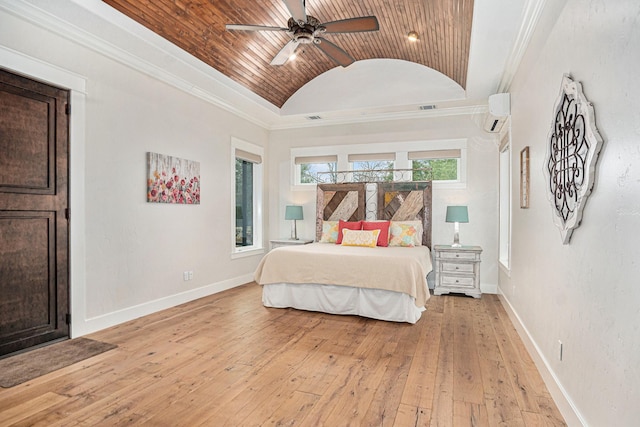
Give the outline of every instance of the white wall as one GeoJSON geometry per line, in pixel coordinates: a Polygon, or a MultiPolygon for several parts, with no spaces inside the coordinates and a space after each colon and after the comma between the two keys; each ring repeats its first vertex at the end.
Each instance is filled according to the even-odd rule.
{"type": "Polygon", "coordinates": [[[530,209],[519,209],[518,186],[514,184],[513,203],[513,243],[511,276],[500,274],[500,288],[532,339],[580,419],[575,421],[594,426],[636,426],[640,417],[640,297],[640,263],[636,241],[640,231],[640,95],[637,82],[637,71],[640,67],[640,4],[636,0],[598,1],[567,0],[548,5],[531,48],[525,58],[512,84],[513,154],[513,180],[517,184],[519,167],[517,154],[525,146],[530,146],[531,166],[530,209]],[[545,194],[547,186],[542,170],[546,151],[546,138],[552,122],[552,111],[564,73],[570,73],[575,80],[581,82],[586,96],[594,104],[597,126],[605,141],[599,161],[595,188],[586,205],[581,226],[574,233],[569,245],[562,245],[560,235],[552,220],[551,206],[545,194]],[[558,358],[558,339],[564,343],[563,361],[558,358]]]}
{"type": "MultiPolygon", "coordinates": [[[[433,244],[450,244],[453,239],[453,225],[444,222],[447,204],[467,204],[469,208],[470,223],[460,225],[460,239],[463,244],[482,246],[481,283],[483,290],[496,292],[498,279],[497,264],[497,189],[498,169],[496,136],[484,132],[481,127],[481,115],[465,115],[415,120],[389,121],[272,131],[269,144],[270,169],[269,180],[271,202],[269,206],[269,238],[281,238],[290,236],[290,221],[284,221],[284,209],[287,204],[303,204],[305,221],[298,221],[298,236],[315,238],[315,187],[306,190],[292,189],[290,149],[294,147],[329,146],[345,144],[394,143],[416,141],[424,141],[424,149],[429,149],[429,141],[462,138],[468,138],[467,186],[463,189],[441,188],[435,183],[433,193],[433,244]]],[[[362,152],[367,152],[364,144],[362,152]]]]}
{"type": "MultiPolygon", "coordinates": [[[[223,289],[250,281],[260,256],[231,260],[231,194],[230,145],[232,136],[263,146],[267,144],[268,132],[264,129],[98,52],[0,9],[0,52],[4,56],[3,65],[18,72],[64,85],[55,74],[75,76],[77,80],[86,82],[86,94],[78,94],[84,105],[72,104],[71,174],[71,268],[72,334],[77,336],[223,289]],[[200,205],[162,205],[146,203],[146,155],[150,151],[200,161],[202,188],[200,205]],[[193,281],[183,281],[182,272],[188,270],[194,271],[193,281]]],[[[180,65],[166,62],[161,69],[197,84],[203,81],[202,76],[180,65]]]]}

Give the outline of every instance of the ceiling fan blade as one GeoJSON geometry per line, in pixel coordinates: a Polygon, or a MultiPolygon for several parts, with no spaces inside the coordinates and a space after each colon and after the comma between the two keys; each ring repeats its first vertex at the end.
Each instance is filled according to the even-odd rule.
{"type": "Polygon", "coordinates": [[[335,62],[339,65],[346,67],[356,61],[349,54],[342,49],[336,45],[322,38],[316,37],[316,40],[320,40],[320,43],[314,44],[335,62]]]}
{"type": "Polygon", "coordinates": [[[283,47],[273,59],[270,64],[271,65],[277,66],[285,64],[289,58],[295,51],[299,44],[296,40],[291,40],[283,47]]]}
{"type": "Polygon", "coordinates": [[[374,16],[369,16],[365,17],[353,18],[348,19],[328,22],[321,25],[326,29],[325,33],[339,33],[356,32],[375,31],[379,30],[379,24],[377,18],[374,16]]]}
{"type": "Polygon", "coordinates": [[[283,0],[292,17],[297,21],[307,22],[307,18],[305,10],[305,0],[283,0]]]}
{"type": "Polygon", "coordinates": [[[253,31],[288,31],[288,28],[278,27],[266,26],[254,25],[232,24],[227,24],[226,27],[227,30],[253,31]]]}

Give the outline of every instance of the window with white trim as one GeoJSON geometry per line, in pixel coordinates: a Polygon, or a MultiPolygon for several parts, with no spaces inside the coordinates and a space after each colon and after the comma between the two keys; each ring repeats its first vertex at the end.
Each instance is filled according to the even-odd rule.
{"type": "Polygon", "coordinates": [[[393,169],[396,157],[396,153],[369,153],[365,154],[350,154],[347,156],[350,168],[352,172],[351,182],[390,182],[394,181],[393,169]]]}
{"type": "Polygon", "coordinates": [[[508,270],[510,267],[511,225],[511,149],[509,141],[509,134],[506,134],[501,142],[499,150],[499,260],[500,264],[508,270]]]}
{"type": "Polygon", "coordinates": [[[329,146],[301,147],[291,149],[291,182],[294,189],[300,189],[320,183],[360,182],[369,181],[412,181],[432,180],[436,186],[452,188],[466,188],[466,171],[467,139],[449,139],[441,140],[394,142],[329,146]]]}
{"type": "Polygon", "coordinates": [[[337,159],[337,155],[327,155],[325,156],[305,156],[295,157],[294,162],[296,166],[296,173],[299,184],[336,183],[337,159]]]}
{"type": "Polygon", "coordinates": [[[411,161],[412,177],[412,181],[421,181],[426,180],[455,182],[459,180],[461,149],[451,149],[449,150],[438,150],[416,151],[408,153],[408,160],[411,161]]]}
{"type": "Polygon", "coordinates": [[[262,203],[263,181],[263,168],[262,164],[263,148],[240,140],[232,139],[233,165],[233,193],[234,201],[232,214],[233,222],[233,253],[245,252],[262,249],[262,203]]]}

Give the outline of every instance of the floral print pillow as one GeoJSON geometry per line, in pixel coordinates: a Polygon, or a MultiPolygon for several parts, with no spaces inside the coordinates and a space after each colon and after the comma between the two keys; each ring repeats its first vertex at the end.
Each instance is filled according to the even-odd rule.
{"type": "Polygon", "coordinates": [[[391,221],[390,228],[390,235],[389,246],[395,246],[408,247],[421,246],[422,242],[422,235],[423,231],[421,221],[391,221]]]}
{"type": "Polygon", "coordinates": [[[338,236],[338,228],[339,224],[338,221],[323,221],[322,228],[322,233],[320,243],[336,243],[338,236]]]}

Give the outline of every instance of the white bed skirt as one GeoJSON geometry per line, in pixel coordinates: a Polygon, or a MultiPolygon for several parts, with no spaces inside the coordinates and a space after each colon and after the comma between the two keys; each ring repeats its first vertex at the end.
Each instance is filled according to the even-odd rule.
{"type": "Polygon", "coordinates": [[[304,310],[346,315],[356,315],[386,321],[416,323],[425,309],[416,306],[414,298],[406,294],[392,291],[331,285],[277,283],[264,285],[262,300],[264,306],[278,308],[294,308],[304,310]]]}

